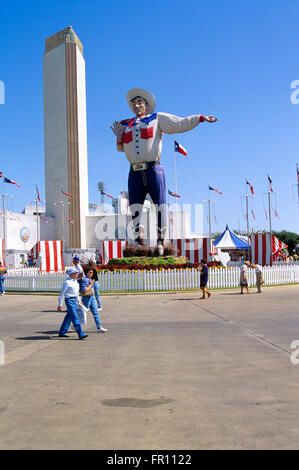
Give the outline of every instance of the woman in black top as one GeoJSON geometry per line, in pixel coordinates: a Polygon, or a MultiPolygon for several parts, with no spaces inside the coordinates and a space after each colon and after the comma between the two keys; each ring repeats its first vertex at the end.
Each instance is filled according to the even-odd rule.
{"type": "Polygon", "coordinates": [[[93,286],[95,294],[96,301],[98,306],[98,310],[101,311],[102,309],[102,305],[101,300],[99,295],[99,291],[100,289],[98,276],[95,261],[94,263],[93,259],[90,259],[89,264],[89,266],[92,270],[93,268],[93,273],[92,280],[94,280],[95,281],[93,286]]]}

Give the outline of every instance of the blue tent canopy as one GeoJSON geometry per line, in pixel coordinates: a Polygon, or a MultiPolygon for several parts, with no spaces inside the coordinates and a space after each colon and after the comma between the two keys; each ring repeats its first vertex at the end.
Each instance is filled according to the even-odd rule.
{"type": "Polygon", "coordinates": [[[215,247],[217,248],[226,249],[246,249],[250,248],[250,245],[248,245],[248,241],[245,240],[241,237],[237,235],[231,230],[229,228],[227,224],[224,232],[213,242],[215,247]]]}

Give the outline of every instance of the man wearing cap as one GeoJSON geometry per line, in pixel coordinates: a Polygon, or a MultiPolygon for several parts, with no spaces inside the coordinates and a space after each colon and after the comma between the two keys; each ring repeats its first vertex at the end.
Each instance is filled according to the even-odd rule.
{"type": "Polygon", "coordinates": [[[76,270],[78,273],[78,279],[80,279],[84,276],[84,272],[82,267],[79,262],[80,261],[78,256],[75,256],[73,259],[73,264],[76,269],[76,270]]]}
{"type": "Polygon", "coordinates": [[[57,310],[62,312],[62,307],[63,297],[65,298],[65,302],[67,309],[67,313],[63,321],[58,334],[60,338],[61,337],[67,337],[66,334],[69,328],[71,322],[72,322],[80,340],[85,338],[89,335],[84,334],[81,325],[80,321],[78,317],[76,309],[76,305],[77,301],[82,305],[81,300],[79,296],[79,285],[77,281],[78,276],[78,272],[75,266],[69,269],[68,272],[69,277],[63,282],[59,297],[57,310]]]}
{"type": "Polygon", "coordinates": [[[131,164],[128,183],[129,202],[138,244],[143,244],[141,226],[139,226],[143,203],[148,193],[158,209],[158,233],[157,240],[160,254],[163,254],[163,246],[166,229],[166,190],[164,169],[160,163],[163,133],[171,134],[186,132],[194,128],[201,122],[216,122],[217,118],[212,116],[194,115],[183,118],[165,113],[155,113],[156,102],[154,96],[144,89],[136,88],[130,90],[127,94],[127,101],[130,108],[136,117],[124,120],[120,122],[116,121],[111,128],[117,138],[117,150],[124,153],[131,164]]]}

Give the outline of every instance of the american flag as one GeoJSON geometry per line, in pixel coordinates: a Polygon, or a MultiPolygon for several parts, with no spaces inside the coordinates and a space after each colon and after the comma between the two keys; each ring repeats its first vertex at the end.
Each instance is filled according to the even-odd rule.
{"type": "Polygon", "coordinates": [[[268,179],[270,187],[270,191],[273,192],[272,185],[272,181],[269,175],[267,175],[268,177],[268,179]]]}

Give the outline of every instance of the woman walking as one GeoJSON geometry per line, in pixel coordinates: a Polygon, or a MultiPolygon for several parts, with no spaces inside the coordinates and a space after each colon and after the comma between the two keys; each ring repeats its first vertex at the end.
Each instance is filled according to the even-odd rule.
{"type": "Polygon", "coordinates": [[[93,268],[89,266],[85,272],[85,277],[83,277],[81,284],[81,289],[82,301],[84,305],[87,309],[90,309],[94,317],[95,322],[97,327],[97,332],[102,333],[106,332],[108,330],[101,326],[101,324],[98,310],[94,293],[94,280],[92,279],[93,275],[93,268]]]}
{"type": "Polygon", "coordinates": [[[100,288],[99,283],[95,260],[92,257],[89,262],[89,267],[93,269],[93,273],[92,280],[94,280],[94,286],[93,284],[95,298],[98,306],[98,310],[100,311],[102,310],[102,306],[101,299],[99,293],[100,288]]]}
{"type": "Polygon", "coordinates": [[[251,292],[249,292],[248,283],[248,267],[250,266],[250,262],[248,261],[246,261],[241,265],[240,270],[240,280],[241,294],[243,294],[243,291],[244,287],[245,287],[248,294],[251,292]]]}
{"type": "Polygon", "coordinates": [[[4,283],[6,271],[5,267],[3,266],[1,262],[0,263],[0,293],[2,297],[5,293],[4,287],[4,283]]]}
{"type": "Polygon", "coordinates": [[[202,291],[202,297],[199,299],[204,299],[206,298],[206,294],[208,295],[208,299],[211,295],[211,293],[207,290],[206,286],[208,282],[208,266],[206,260],[202,259],[201,262],[200,284],[200,287],[202,291]]]}

